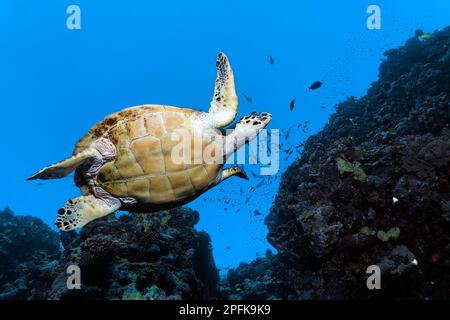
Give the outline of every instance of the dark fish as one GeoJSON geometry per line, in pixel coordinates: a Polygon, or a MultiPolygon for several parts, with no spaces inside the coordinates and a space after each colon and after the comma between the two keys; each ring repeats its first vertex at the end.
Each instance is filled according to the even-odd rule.
{"type": "Polygon", "coordinates": [[[295,98],[291,100],[290,105],[290,111],[292,111],[294,109],[295,105],[295,98]]]}
{"type": "Polygon", "coordinates": [[[271,66],[275,65],[274,64],[274,60],[272,56],[273,55],[269,55],[269,61],[271,66]]]}
{"type": "Polygon", "coordinates": [[[322,82],[318,81],[314,81],[316,82],[313,82],[309,88],[309,89],[314,90],[315,90],[321,87],[322,86],[322,82]]]}
{"type": "Polygon", "coordinates": [[[423,34],[424,36],[424,34],[423,30],[419,29],[417,29],[416,31],[415,29],[415,34],[417,37],[421,37],[423,34]]]}
{"type": "Polygon", "coordinates": [[[252,103],[253,103],[253,102],[252,98],[243,93],[244,98],[248,101],[246,102],[252,103]]]}
{"type": "Polygon", "coordinates": [[[226,249],[229,250],[232,248],[229,246],[227,246],[226,249]]]}
{"type": "Polygon", "coordinates": [[[289,138],[292,127],[293,126],[289,127],[285,135],[285,139],[288,139],[289,138]]]}
{"type": "Polygon", "coordinates": [[[262,187],[265,183],[265,181],[263,180],[254,188],[256,189],[262,187]]]}

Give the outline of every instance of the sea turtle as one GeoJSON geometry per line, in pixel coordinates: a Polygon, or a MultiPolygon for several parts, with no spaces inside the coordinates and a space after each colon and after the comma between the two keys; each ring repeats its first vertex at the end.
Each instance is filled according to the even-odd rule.
{"type": "Polygon", "coordinates": [[[240,120],[230,134],[224,135],[220,129],[229,125],[236,117],[238,102],[235,89],[233,72],[225,54],[219,53],[216,63],[217,77],[212,101],[208,113],[191,109],[159,105],[144,105],[128,108],[110,115],[93,126],[76,144],[72,157],[45,168],[28,178],[29,180],[63,178],[75,169],[75,182],[82,192],[82,196],[69,200],[59,211],[55,224],[59,229],[67,231],[83,226],[93,220],[110,214],[120,209],[132,212],[151,212],[168,209],[185,204],[229,177],[234,175],[247,179],[245,172],[239,167],[222,168],[225,160],[234,153],[237,149],[256,137],[272,118],[269,113],[251,113],[240,120]]]}

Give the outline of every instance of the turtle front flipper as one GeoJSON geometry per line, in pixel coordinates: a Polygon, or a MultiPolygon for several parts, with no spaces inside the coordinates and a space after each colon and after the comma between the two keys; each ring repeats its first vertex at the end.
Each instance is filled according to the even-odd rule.
{"type": "Polygon", "coordinates": [[[230,124],[234,119],[237,113],[238,101],[235,88],[234,77],[228,58],[224,53],[219,53],[216,60],[217,76],[215,83],[214,93],[210,108],[206,120],[206,126],[216,128],[222,128],[230,124]]]}
{"type": "Polygon", "coordinates": [[[69,174],[79,166],[88,161],[94,160],[98,158],[101,160],[102,156],[97,149],[93,148],[89,148],[75,155],[60,162],[44,168],[28,178],[26,180],[43,179],[53,179],[65,177],[69,174]]]}
{"type": "Polygon", "coordinates": [[[223,181],[232,176],[236,176],[243,179],[248,180],[249,180],[248,176],[247,175],[243,169],[239,167],[231,167],[223,170],[220,176],[219,175],[220,182],[223,181]]]}
{"type": "Polygon", "coordinates": [[[54,223],[61,231],[69,231],[83,226],[93,220],[113,213],[121,207],[121,201],[113,197],[102,198],[98,198],[92,195],[88,195],[86,196],[82,196],[72,199],[65,203],[64,207],[58,210],[58,216],[54,223]]]}
{"type": "Polygon", "coordinates": [[[238,177],[242,179],[249,180],[249,179],[246,173],[242,168],[238,167],[229,167],[231,168],[226,168],[221,171],[214,182],[210,187],[211,188],[217,185],[227,179],[233,176],[234,176],[238,177]]]}

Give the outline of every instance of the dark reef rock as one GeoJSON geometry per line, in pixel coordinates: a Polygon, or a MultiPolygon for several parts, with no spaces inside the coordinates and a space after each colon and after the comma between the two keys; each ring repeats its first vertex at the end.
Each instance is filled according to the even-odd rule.
{"type": "MultiPolygon", "coordinates": [[[[13,291],[0,297],[5,299],[208,299],[215,295],[218,283],[218,273],[213,260],[209,235],[202,232],[196,232],[193,227],[198,222],[199,216],[196,211],[181,208],[149,214],[135,214],[123,215],[118,218],[111,216],[96,220],[84,227],[79,234],[75,232],[61,233],[61,238],[64,249],[51,259],[41,253],[34,268],[29,265],[30,271],[14,281],[10,281],[6,287],[13,291]],[[81,267],[81,290],[68,290],[66,268],[71,265],[81,267]]],[[[39,228],[13,226],[14,234],[21,230],[23,234],[34,236],[33,230],[39,232],[40,239],[31,250],[52,249],[58,253],[59,239],[56,233],[49,230],[49,237],[39,228]],[[43,240],[51,237],[54,241],[46,246],[38,246],[43,240]]],[[[8,269],[21,270],[22,266],[15,262],[8,269]]],[[[24,239],[17,239],[17,243],[24,244],[24,239]]],[[[4,225],[11,224],[1,219],[4,225]]],[[[2,266],[2,270],[8,270],[7,266],[2,266]]],[[[18,251],[25,253],[24,248],[18,251]]]]}
{"type": "Polygon", "coordinates": [[[289,167],[283,177],[277,197],[266,222],[269,229],[268,240],[279,251],[278,255],[259,259],[229,272],[227,281],[223,285],[228,296],[237,299],[267,298],[276,299],[340,299],[393,298],[448,299],[450,295],[450,185],[450,27],[425,40],[411,39],[402,47],[386,52],[386,60],[380,65],[380,78],[361,99],[350,98],[337,106],[336,112],[322,131],[308,139],[300,159],[289,167]],[[382,290],[368,290],[366,286],[367,266],[378,264],[382,271],[382,290]],[[314,288],[309,295],[306,288],[314,288]]]}
{"type": "Polygon", "coordinates": [[[74,237],[66,245],[65,256],[61,265],[65,267],[71,264],[80,265],[83,285],[82,290],[67,290],[65,285],[66,277],[62,276],[54,282],[48,298],[53,299],[85,298],[106,299],[206,299],[214,295],[218,282],[218,272],[213,261],[209,236],[202,232],[198,233],[193,228],[199,218],[198,212],[182,208],[150,214],[135,214],[123,215],[118,218],[112,216],[108,218],[94,221],[82,229],[79,237],[74,237]],[[79,241],[79,246],[70,244],[79,241]]]}
{"type": "Polygon", "coordinates": [[[241,300],[272,300],[315,299],[320,298],[320,280],[319,276],[312,272],[304,271],[298,271],[293,268],[286,268],[286,265],[280,261],[280,257],[268,251],[264,258],[258,258],[249,264],[247,263],[242,263],[235,269],[229,271],[226,279],[222,281],[220,288],[221,295],[220,299],[241,300]]]}
{"type": "Polygon", "coordinates": [[[59,238],[58,233],[54,232],[40,219],[29,216],[15,216],[11,210],[7,208],[0,213],[0,299],[27,298],[42,298],[41,293],[48,289],[49,273],[51,274],[52,264],[59,255],[59,238]]]}

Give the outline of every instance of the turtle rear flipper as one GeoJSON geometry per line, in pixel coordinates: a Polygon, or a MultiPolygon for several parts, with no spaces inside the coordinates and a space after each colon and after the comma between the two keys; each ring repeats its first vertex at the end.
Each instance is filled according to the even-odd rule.
{"type": "Polygon", "coordinates": [[[101,159],[101,155],[97,149],[93,148],[89,148],[75,155],[60,162],[44,168],[28,178],[26,180],[43,179],[53,179],[65,177],[82,164],[100,157],[101,159]]]}
{"type": "Polygon", "coordinates": [[[58,210],[58,216],[54,223],[61,231],[69,231],[83,226],[95,219],[103,217],[112,213],[119,209],[121,206],[120,200],[110,196],[98,198],[92,195],[85,196],[82,196],[69,200],[64,206],[58,210]]]}

